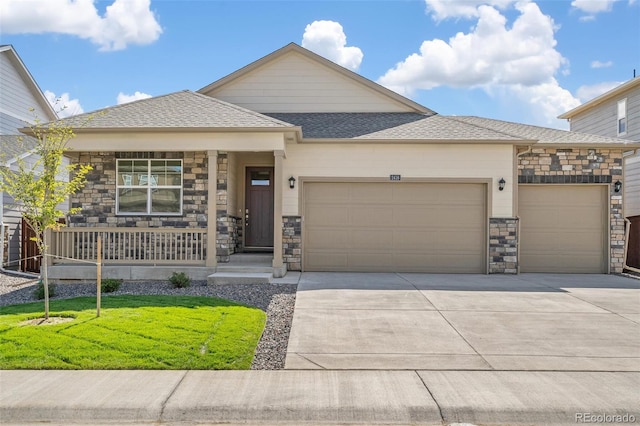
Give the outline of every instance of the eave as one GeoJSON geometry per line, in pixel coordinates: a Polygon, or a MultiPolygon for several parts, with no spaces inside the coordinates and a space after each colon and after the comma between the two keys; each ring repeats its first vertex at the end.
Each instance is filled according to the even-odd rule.
{"type": "Polygon", "coordinates": [[[577,107],[558,116],[561,119],[570,119],[597,106],[620,96],[624,93],[637,87],[640,86],[640,75],[595,98],[577,107]]]}

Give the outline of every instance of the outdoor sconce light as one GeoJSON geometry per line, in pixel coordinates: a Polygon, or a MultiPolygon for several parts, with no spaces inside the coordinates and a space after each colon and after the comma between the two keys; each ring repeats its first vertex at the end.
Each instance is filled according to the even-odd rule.
{"type": "Polygon", "coordinates": [[[622,186],[622,182],[619,180],[614,183],[614,190],[617,194],[618,193],[621,191],[622,186]]]}
{"type": "Polygon", "coordinates": [[[292,176],[288,179],[289,183],[289,187],[294,190],[295,186],[296,179],[292,176]]]}
{"type": "Polygon", "coordinates": [[[506,182],[504,178],[501,178],[498,182],[498,187],[499,191],[503,191],[505,187],[506,182]]]}

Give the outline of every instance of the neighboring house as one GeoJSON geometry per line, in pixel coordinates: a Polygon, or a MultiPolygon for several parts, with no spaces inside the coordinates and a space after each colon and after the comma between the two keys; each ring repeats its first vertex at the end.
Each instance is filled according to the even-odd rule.
{"type": "MultiPolygon", "coordinates": [[[[570,130],[595,134],[610,137],[618,137],[640,142],[640,77],[634,77],[633,79],[563,114],[559,117],[570,121],[570,130]]],[[[624,200],[624,215],[632,221],[632,237],[630,241],[628,264],[640,269],[640,151],[636,148],[625,153],[623,186],[624,200]]]]}
{"type": "MultiPolygon", "coordinates": [[[[272,251],[272,274],[279,277],[289,271],[386,271],[452,273],[505,273],[534,272],[613,273],[622,272],[624,235],[620,196],[614,184],[622,178],[622,153],[640,146],[621,139],[545,128],[476,117],[443,116],[294,44],[289,45],[195,92],[178,92],[108,108],[88,122],[71,142],[76,161],[94,165],[86,187],[70,200],[73,206],[82,207],[82,213],[69,217],[69,227],[55,235],[55,251],[67,257],[90,260],[95,254],[95,237],[102,234],[105,264],[192,265],[190,272],[219,270],[240,251],[272,251]]],[[[64,120],[73,127],[86,117],[78,116],[64,120]]],[[[67,268],[66,277],[71,277],[73,268],[67,268]]]]}
{"type": "MultiPolygon", "coordinates": [[[[36,161],[36,157],[29,152],[34,148],[36,140],[26,136],[17,130],[33,123],[36,118],[44,122],[54,120],[58,118],[55,112],[16,52],[11,45],[0,45],[0,167],[16,167],[16,160],[20,158],[31,164],[36,161]]],[[[21,255],[21,214],[15,207],[13,199],[7,194],[0,193],[0,227],[2,239],[0,250],[1,268],[18,269],[21,255]]]]}

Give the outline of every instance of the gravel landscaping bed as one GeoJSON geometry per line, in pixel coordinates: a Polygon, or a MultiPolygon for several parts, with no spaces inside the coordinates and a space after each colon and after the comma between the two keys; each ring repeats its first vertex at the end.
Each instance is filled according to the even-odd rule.
{"type": "MultiPolygon", "coordinates": [[[[103,298],[112,295],[185,295],[218,297],[234,301],[261,309],[267,313],[267,322],[262,336],[259,342],[251,368],[255,370],[274,370],[284,368],[286,352],[296,296],[296,285],[279,284],[211,286],[205,281],[192,281],[191,287],[175,289],[168,282],[137,281],[123,283],[118,291],[103,294],[103,298]]],[[[34,277],[29,278],[0,272],[0,306],[4,306],[37,301],[32,294],[37,284],[38,279],[34,277]]],[[[66,283],[56,285],[56,296],[50,300],[87,296],[95,296],[96,283],[84,282],[82,283],[66,283]]]]}

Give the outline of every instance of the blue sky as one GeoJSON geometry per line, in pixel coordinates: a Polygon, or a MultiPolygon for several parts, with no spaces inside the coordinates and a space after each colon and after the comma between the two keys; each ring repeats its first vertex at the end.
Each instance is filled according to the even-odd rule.
{"type": "Polygon", "coordinates": [[[0,44],[12,44],[46,95],[67,105],[63,115],[102,108],[142,97],[160,95],[184,89],[196,90],[294,41],[370,79],[384,85],[444,115],[473,115],[567,129],[567,123],[554,117],[633,77],[634,68],[640,74],[640,0],[386,0],[319,1],[109,0],[1,0],[0,5],[0,44]]]}

